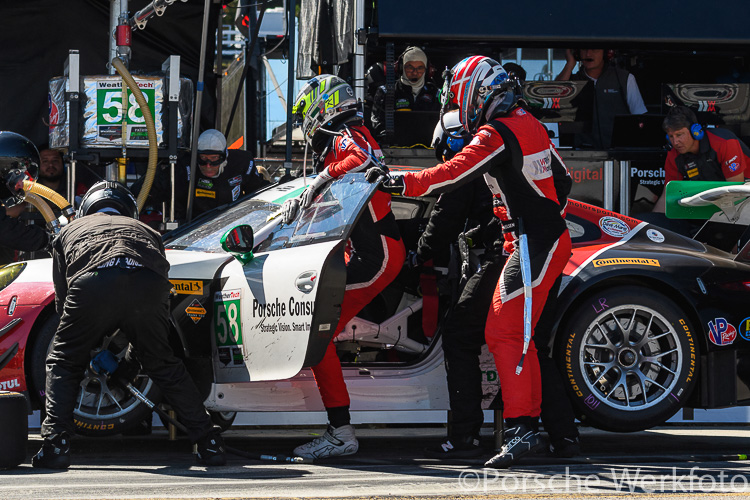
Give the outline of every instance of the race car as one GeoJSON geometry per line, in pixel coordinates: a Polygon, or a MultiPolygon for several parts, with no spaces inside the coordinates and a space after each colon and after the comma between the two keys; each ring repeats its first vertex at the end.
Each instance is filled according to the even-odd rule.
{"type": "MultiPolygon", "coordinates": [[[[567,223],[574,245],[559,295],[553,349],[574,408],[584,423],[612,431],[635,431],[663,423],[683,407],[713,408],[750,403],[743,367],[750,342],[750,258],[747,251],[730,253],[626,216],[572,200],[567,207],[567,223]]],[[[324,410],[310,368],[320,361],[337,322],[345,285],[345,250],[348,236],[378,186],[368,183],[362,174],[349,174],[329,184],[293,224],[284,225],[279,215],[282,202],[301,193],[307,181],[302,178],[271,187],[175,231],[165,240],[174,290],[171,304],[173,345],[185,361],[217,423],[230,426],[234,412],[307,412],[324,410]],[[245,250],[227,254],[221,240],[233,230],[247,240],[245,250]]],[[[437,287],[420,287],[420,276],[407,269],[348,325],[336,340],[354,413],[449,409],[439,325],[450,305],[456,274],[451,264],[422,274],[436,276],[437,287]]],[[[26,393],[33,407],[39,407],[44,396],[44,362],[58,319],[54,312],[50,259],[12,264],[0,270],[0,371],[0,388],[26,393]]],[[[103,435],[120,433],[150,415],[150,409],[111,380],[87,371],[75,412],[76,425],[81,434],[103,435]]],[[[414,250],[420,230],[436,199],[393,197],[392,206],[407,247],[414,250]]],[[[486,407],[498,393],[497,378],[490,354],[483,354],[486,407]]],[[[122,358],[127,346],[115,331],[95,353],[106,348],[122,358]]],[[[144,373],[133,384],[151,400],[159,401],[158,390],[144,373]]]]}

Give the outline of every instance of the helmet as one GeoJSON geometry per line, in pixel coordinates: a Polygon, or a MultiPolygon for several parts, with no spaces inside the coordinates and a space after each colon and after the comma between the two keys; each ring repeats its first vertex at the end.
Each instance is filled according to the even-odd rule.
{"type": "Polygon", "coordinates": [[[463,130],[460,122],[458,110],[453,110],[444,114],[441,121],[438,122],[434,130],[432,143],[437,159],[442,162],[449,160],[464,148],[463,147],[471,141],[471,136],[463,130]]]}
{"type": "Polygon", "coordinates": [[[80,217],[100,212],[115,214],[136,218],[138,217],[138,212],[136,200],[130,191],[123,185],[117,182],[111,181],[100,181],[93,185],[82,198],[78,211],[77,216],[80,217]]]}
{"type": "Polygon", "coordinates": [[[6,131],[0,131],[0,200],[7,208],[23,201],[22,184],[23,180],[29,179],[35,181],[38,175],[40,161],[37,149],[29,139],[17,133],[6,131]]]}
{"type": "Polygon", "coordinates": [[[208,129],[199,136],[197,148],[198,155],[205,154],[219,154],[221,163],[218,172],[214,177],[219,177],[223,172],[224,168],[227,164],[227,159],[228,153],[226,139],[224,135],[219,130],[213,129],[208,129]]]}
{"type": "Polygon", "coordinates": [[[472,56],[464,59],[454,66],[445,80],[442,97],[444,108],[451,104],[458,106],[461,125],[469,133],[475,133],[484,118],[487,114],[487,110],[492,101],[498,102],[493,109],[493,113],[506,112],[511,109],[518,99],[518,95],[515,90],[518,85],[517,79],[510,79],[500,63],[488,57],[480,56],[472,56]]]}
{"type": "Polygon", "coordinates": [[[325,133],[325,130],[334,131],[343,124],[348,122],[362,120],[363,114],[361,104],[355,99],[352,87],[343,80],[337,76],[324,74],[311,78],[297,95],[292,111],[294,115],[295,126],[301,127],[305,139],[315,152],[321,153],[330,135],[325,133]]]}

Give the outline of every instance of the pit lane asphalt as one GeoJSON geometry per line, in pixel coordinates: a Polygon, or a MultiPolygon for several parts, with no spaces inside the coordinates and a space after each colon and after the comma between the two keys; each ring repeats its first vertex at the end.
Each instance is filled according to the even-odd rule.
{"type": "MultiPolygon", "coordinates": [[[[750,427],[664,427],[631,434],[615,434],[582,427],[582,456],[572,459],[554,459],[541,455],[528,458],[507,472],[481,468],[483,461],[492,455],[493,441],[490,428],[482,436],[487,452],[483,459],[444,461],[423,458],[422,449],[439,441],[444,434],[443,428],[369,428],[361,425],[357,430],[361,451],[354,456],[318,461],[312,464],[290,464],[256,461],[230,455],[227,467],[207,468],[196,465],[187,440],[168,441],[166,431],[157,428],[150,436],[95,438],[78,437],[73,441],[72,468],[66,472],[42,471],[30,467],[30,458],[42,444],[38,434],[30,434],[26,462],[16,469],[0,472],[0,498],[4,500],[29,499],[241,498],[382,498],[578,498],[592,494],[599,498],[621,498],[625,494],[639,494],[643,497],[747,498],[750,494],[750,463],[738,455],[750,453],[750,427]]],[[[285,454],[323,429],[245,429],[226,431],[225,439],[229,445],[252,453],[285,454]]]]}

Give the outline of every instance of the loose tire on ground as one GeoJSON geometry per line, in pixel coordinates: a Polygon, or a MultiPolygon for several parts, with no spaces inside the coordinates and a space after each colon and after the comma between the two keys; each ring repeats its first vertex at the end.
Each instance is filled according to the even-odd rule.
{"type": "Polygon", "coordinates": [[[26,455],[28,428],[27,403],[24,395],[15,392],[0,391],[0,442],[3,450],[0,454],[0,469],[6,469],[13,468],[24,462],[26,455]]]}
{"type": "Polygon", "coordinates": [[[569,317],[570,321],[558,332],[557,347],[565,385],[575,409],[583,422],[605,430],[626,432],[641,430],[663,423],[681,408],[692,392],[697,382],[697,362],[699,358],[699,349],[693,325],[683,310],[664,295],[643,287],[629,286],[603,290],[583,300],[569,317]]]}

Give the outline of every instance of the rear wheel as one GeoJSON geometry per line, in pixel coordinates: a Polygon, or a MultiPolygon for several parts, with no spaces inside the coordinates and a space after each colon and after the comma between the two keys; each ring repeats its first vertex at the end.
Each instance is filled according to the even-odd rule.
{"type": "Polygon", "coordinates": [[[698,345],[693,335],[694,329],[687,315],[672,301],[660,293],[641,287],[620,287],[602,291],[582,302],[573,313],[567,327],[559,332],[558,338],[565,384],[574,405],[582,420],[594,426],[611,431],[635,431],[661,424],[677,412],[690,395],[697,381],[698,345]]]}
{"type": "Polygon", "coordinates": [[[222,431],[228,430],[232,425],[237,416],[237,412],[225,412],[209,411],[210,416],[213,423],[214,424],[220,427],[222,431]]]}
{"type": "MultiPolygon", "coordinates": [[[[80,387],[74,410],[74,421],[77,434],[92,436],[107,436],[121,433],[137,425],[145,418],[150,418],[152,409],[135,397],[126,389],[103,376],[96,375],[87,369],[80,387]]],[[[55,314],[47,319],[39,331],[30,357],[31,369],[31,376],[35,391],[40,397],[43,405],[45,391],[46,361],[60,318],[55,314]]],[[[155,384],[147,375],[139,373],[132,382],[133,386],[155,404],[161,400],[161,394],[155,384]]],[[[105,338],[103,344],[92,353],[92,357],[104,349],[110,349],[120,360],[125,354],[128,344],[124,335],[119,332],[105,338]]]]}

